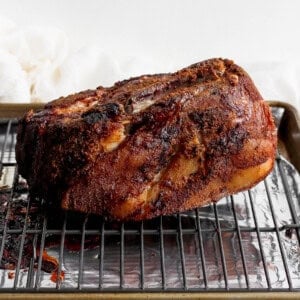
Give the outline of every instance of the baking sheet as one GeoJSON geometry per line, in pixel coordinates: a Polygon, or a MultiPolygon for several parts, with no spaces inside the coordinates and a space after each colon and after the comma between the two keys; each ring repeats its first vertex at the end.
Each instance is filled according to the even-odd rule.
{"type": "MultiPolygon", "coordinates": [[[[101,217],[92,216],[87,219],[83,215],[68,213],[66,217],[66,231],[64,247],[61,247],[61,231],[64,227],[64,212],[56,213],[43,211],[38,200],[31,200],[26,228],[20,273],[16,274],[15,270],[0,269],[0,287],[4,290],[14,288],[34,288],[65,291],[80,287],[84,291],[97,289],[108,290],[150,290],[174,289],[181,290],[185,288],[199,290],[207,288],[214,289],[247,289],[247,279],[250,288],[267,289],[269,284],[271,288],[289,289],[289,280],[293,288],[300,288],[300,248],[296,228],[300,221],[300,176],[294,167],[279,155],[274,170],[265,180],[252,189],[221,200],[215,205],[209,205],[198,210],[198,217],[195,211],[143,222],[143,264],[144,272],[141,276],[141,223],[105,223],[103,240],[101,237],[101,217]],[[47,216],[46,230],[59,230],[45,235],[45,248],[48,254],[57,259],[63,254],[61,268],[64,273],[63,281],[52,280],[53,274],[45,271],[38,272],[38,252],[41,246],[44,216],[47,216]],[[200,221],[204,261],[201,260],[197,221],[199,215],[200,221]],[[245,274],[240,242],[237,227],[239,228],[247,273],[245,274]],[[86,234],[83,241],[81,232],[84,219],[86,223],[86,234]],[[161,248],[163,244],[164,263],[162,272],[161,248]],[[182,228],[182,245],[180,240],[179,217],[182,228]],[[291,204],[296,214],[296,219],[291,215],[291,204]],[[121,247],[122,234],[124,234],[124,248],[121,247]],[[289,192],[284,185],[284,179],[288,184],[289,192]],[[80,250],[82,244],[84,249],[82,258],[80,250]],[[80,231],[75,234],[67,230],[80,231]],[[203,270],[205,264],[206,282],[203,270]],[[36,233],[27,233],[34,229],[36,233]],[[101,265],[101,253],[104,257],[101,265]],[[123,283],[120,275],[123,274],[123,283]],[[162,221],[162,232],[160,227],[162,221]]],[[[3,167],[0,195],[1,207],[0,229],[5,225],[4,216],[10,206],[8,229],[24,229],[28,197],[24,180],[19,176],[11,205],[7,203],[10,193],[15,167],[3,167]]],[[[21,233],[6,235],[4,251],[12,251],[18,257],[21,240],[21,233]]],[[[16,135],[10,135],[4,159],[5,162],[14,162],[13,145],[16,135]]],[[[281,111],[275,111],[275,116],[280,119],[281,111]]]]}

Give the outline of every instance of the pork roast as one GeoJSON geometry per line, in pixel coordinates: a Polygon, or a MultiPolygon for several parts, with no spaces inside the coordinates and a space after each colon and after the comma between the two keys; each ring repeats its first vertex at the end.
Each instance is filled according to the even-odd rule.
{"type": "Polygon", "coordinates": [[[31,193],[65,209],[102,215],[115,220],[142,220],[187,210],[204,205],[228,195],[250,188],[264,178],[273,168],[277,140],[275,126],[268,106],[245,71],[230,60],[222,59],[211,59],[190,66],[174,73],[141,76],[122,81],[109,88],[99,87],[95,90],[89,90],[55,100],[45,105],[44,109],[37,112],[30,111],[19,121],[16,151],[16,157],[20,174],[27,179],[31,193]]]}

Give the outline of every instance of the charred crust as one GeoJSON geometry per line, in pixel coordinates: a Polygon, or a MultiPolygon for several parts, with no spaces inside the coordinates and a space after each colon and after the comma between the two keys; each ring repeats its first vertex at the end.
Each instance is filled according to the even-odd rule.
{"type": "Polygon", "coordinates": [[[179,134],[179,126],[173,125],[171,125],[164,128],[163,129],[160,134],[160,139],[161,139],[163,143],[165,143],[169,144],[173,138],[179,134]]]}
{"type": "Polygon", "coordinates": [[[208,159],[211,159],[220,156],[234,155],[236,154],[243,148],[245,139],[247,138],[249,134],[246,129],[241,126],[238,123],[236,126],[220,136],[220,137],[209,142],[207,146],[207,150],[206,155],[208,159]]]}
{"type": "Polygon", "coordinates": [[[100,121],[105,121],[109,119],[112,119],[121,114],[121,110],[119,104],[115,103],[108,103],[106,104],[100,105],[82,114],[82,117],[84,121],[91,125],[96,123],[100,121]]]}
{"type": "Polygon", "coordinates": [[[166,203],[163,196],[163,193],[159,193],[158,197],[152,202],[152,210],[157,213],[157,212],[161,212],[166,209],[166,203]]]}
{"type": "Polygon", "coordinates": [[[189,113],[189,117],[196,125],[201,132],[205,134],[214,133],[220,134],[224,129],[227,118],[228,120],[228,115],[226,110],[222,110],[221,108],[210,108],[204,111],[196,111],[189,113]]]}

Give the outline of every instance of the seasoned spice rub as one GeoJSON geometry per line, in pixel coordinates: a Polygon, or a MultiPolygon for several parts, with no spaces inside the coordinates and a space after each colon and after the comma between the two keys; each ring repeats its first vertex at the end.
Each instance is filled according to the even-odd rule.
{"type": "Polygon", "coordinates": [[[276,130],[269,109],[246,72],[230,60],[212,59],[192,65],[173,74],[146,75],[119,82],[109,88],[100,87],[93,91],[86,91],[50,102],[39,112],[30,111],[19,121],[16,154],[20,174],[27,179],[32,194],[39,196],[50,202],[59,203],[63,209],[99,214],[118,220],[141,220],[191,209],[219,199],[224,196],[252,187],[266,176],[273,168],[276,145],[276,130]]]}

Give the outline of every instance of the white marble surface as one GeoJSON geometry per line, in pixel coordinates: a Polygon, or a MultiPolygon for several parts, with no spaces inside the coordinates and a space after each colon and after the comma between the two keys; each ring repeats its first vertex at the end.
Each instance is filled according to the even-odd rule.
{"type": "MultiPolygon", "coordinates": [[[[0,101],[6,101],[13,97],[20,101],[16,95],[27,95],[22,84],[29,80],[34,80],[36,94],[31,100],[38,98],[45,100],[74,91],[99,85],[109,85],[116,81],[132,76],[147,73],[172,71],[195,62],[212,57],[225,57],[233,59],[247,70],[266,99],[278,99],[291,103],[300,110],[300,63],[299,59],[300,47],[300,1],[296,0],[283,1],[277,0],[252,1],[230,0],[225,1],[161,0],[144,1],[136,0],[125,1],[119,0],[106,1],[102,0],[54,0],[50,1],[28,0],[0,0],[0,15],[13,21],[19,36],[7,35],[5,42],[1,41],[6,27],[0,23],[0,101]],[[9,45],[18,48],[17,63],[26,52],[29,56],[23,59],[19,73],[23,71],[24,65],[31,65],[28,78],[18,82],[19,94],[12,95],[9,87],[14,85],[14,70],[6,65],[15,63],[14,58],[5,56],[9,52],[17,50],[7,49],[7,39],[16,38],[9,45]],[[13,78],[4,86],[6,78],[13,78]],[[5,76],[8,69],[13,75],[5,76]],[[33,47],[42,47],[39,51],[33,47]]],[[[24,97],[23,101],[31,101],[28,97],[24,97]]]]}

